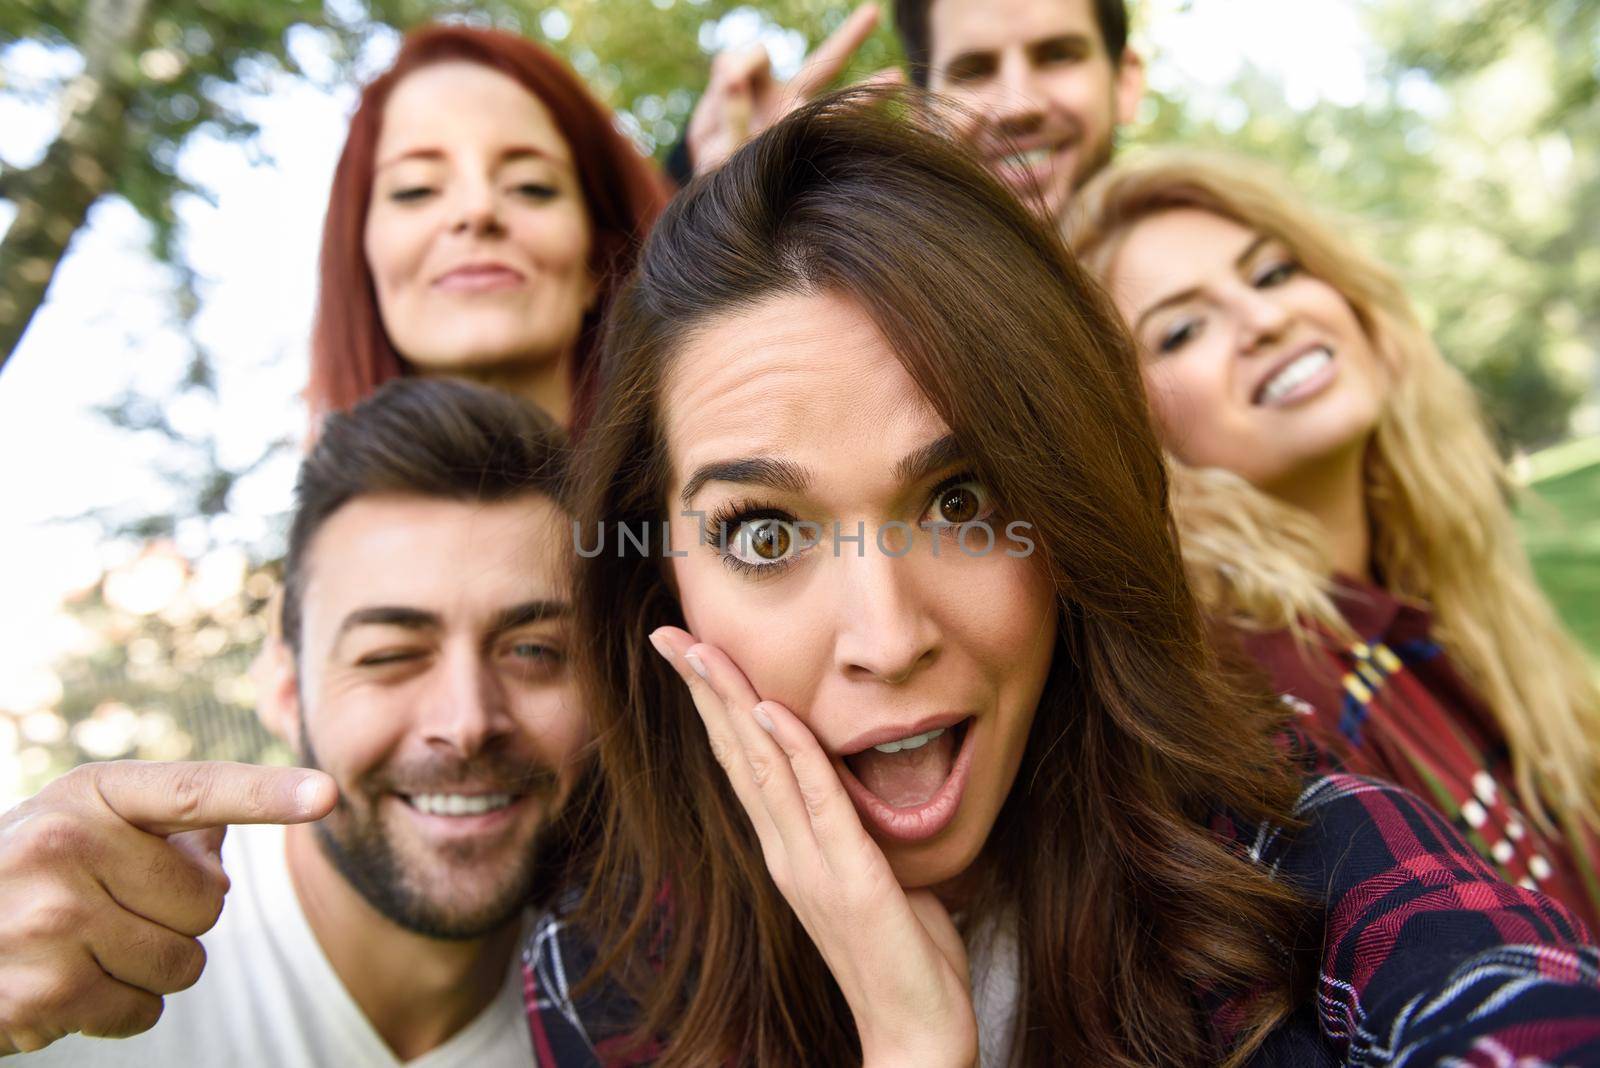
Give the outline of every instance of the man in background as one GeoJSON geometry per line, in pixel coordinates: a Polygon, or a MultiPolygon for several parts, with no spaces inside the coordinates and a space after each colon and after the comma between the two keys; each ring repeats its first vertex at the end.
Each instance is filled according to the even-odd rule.
{"type": "Polygon", "coordinates": [[[205,1064],[518,1066],[534,1063],[515,952],[536,874],[555,874],[556,858],[534,846],[569,794],[586,728],[567,684],[567,527],[560,499],[563,457],[561,434],[545,416],[505,395],[448,381],[408,379],[392,383],[346,415],[331,417],[301,470],[284,578],[283,635],[294,657],[264,700],[267,715],[313,772],[222,764],[118,763],[80,767],[0,819],[0,1051],[47,1048],[13,1061],[25,1065],[205,1064]]]}
{"type": "MultiPolygon", "coordinates": [[[[956,105],[955,126],[1007,185],[1051,220],[1059,220],[1077,190],[1112,159],[1117,129],[1133,120],[1144,92],[1144,62],[1128,45],[1128,14],[1125,0],[895,0],[895,26],[913,83],[938,93],[956,105]]],[[[741,144],[829,86],[878,23],[878,6],[868,3],[857,9],[810,57],[789,83],[774,80],[765,47],[721,54],[714,60],[709,84],[692,117],[676,166],[699,173],[719,165],[741,144]]],[[[899,72],[882,72],[871,81],[896,81],[899,72]]]]}

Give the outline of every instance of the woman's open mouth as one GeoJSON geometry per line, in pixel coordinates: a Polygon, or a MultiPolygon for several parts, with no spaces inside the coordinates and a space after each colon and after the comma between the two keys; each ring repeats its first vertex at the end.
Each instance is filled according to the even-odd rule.
{"type": "Polygon", "coordinates": [[[971,716],[947,725],[928,728],[911,735],[881,742],[842,756],[838,762],[841,779],[867,829],[900,841],[921,841],[937,834],[949,824],[958,808],[968,781],[972,759],[971,716]]]}

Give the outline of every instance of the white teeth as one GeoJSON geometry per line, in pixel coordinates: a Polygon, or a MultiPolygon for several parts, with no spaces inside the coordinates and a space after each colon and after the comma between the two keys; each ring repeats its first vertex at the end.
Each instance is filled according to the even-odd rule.
{"type": "Polygon", "coordinates": [[[500,793],[477,795],[445,794],[423,794],[413,795],[408,798],[410,804],[420,811],[428,814],[453,816],[482,814],[506,807],[514,800],[513,795],[500,793]]]}
{"type": "Polygon", "coordinates": [[[879,744],[872,747],[878,751],[889,754],[895,753],[903,750],[910,750],[920,748],[944,733],[944,728],[939,728],[903,739],[879,744]]]}
{"type": "Polygon", "coordinates": [[[1054,150],[1049,147],[1043,147],[1009,154],[1002,159],[1004,163],[1011,166],[1031,167],[1048,159],[1054,150]]]}
{"type": "Polygon", "coordinates": [[[1272,378],[1260,392],[1260,404],[1270,404],[1288,394],[1322,370],[1332,359],[1332,352],[1325,346],[1321,346],[1295,360],[1272,378]]]}

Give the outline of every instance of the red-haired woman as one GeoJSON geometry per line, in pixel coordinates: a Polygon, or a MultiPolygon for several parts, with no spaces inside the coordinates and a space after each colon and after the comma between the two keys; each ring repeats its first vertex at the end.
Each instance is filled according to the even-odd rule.
{"type": "Polygon", "coordinates": [[[486,381],[526,397],[566,422],[581,411],[584,376],[600,316],[642,237],[670,195],[666,181],[615,126],[613,116],[557,57],[530,41],[511,34],[456,25],[430,25],[408,34],[394,64],[364,90],[336,170],[323,236],[308,399],[314,418],[349,407],[387,380],[407,373],[446,374],[486,381]]]}
{"type": "MultiPolygon", "coordinates": [[[[472,378],[523,396],[566,423],[582,420],[585,374],[601,317],[616,287],[632,266],[637,246],[670,196],[670,185],[615,127],[612,115],[555,55],[513,34],[456,25],[428,25],[408,34],[392,66],[363,90],[335,174],[324,228],[307,400],[314,425],[329,412],[348,409],[388,380],[411,372],[472,378]]],[[[250,671],[260,689],[271,690],[271,676],[290,669],[287,651],[274,634],[250,671]]]]}

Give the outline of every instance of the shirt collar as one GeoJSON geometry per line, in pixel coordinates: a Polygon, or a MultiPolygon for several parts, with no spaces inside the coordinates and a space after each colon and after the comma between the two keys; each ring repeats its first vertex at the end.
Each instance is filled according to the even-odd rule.
{"type": "Polygon", "coordinates": [[[1425,636],[1431,628],[1431,612],[1424,603],[1408,598],[1402,599],[1373,582],[1344,574],[1335,574],[1330,592],[1336,608],[1358,636],[1368,641],[1383,640],[1391,643],[1412,638],[1425,636]]]}

